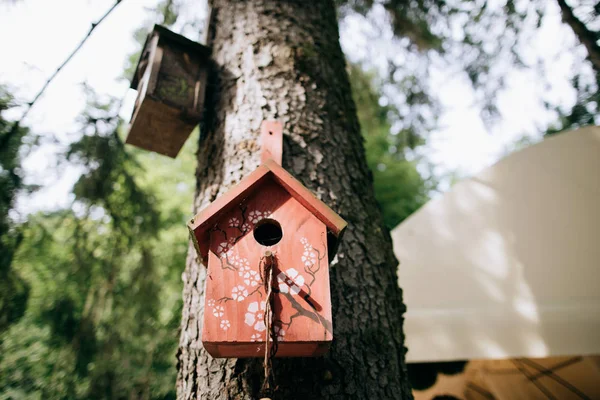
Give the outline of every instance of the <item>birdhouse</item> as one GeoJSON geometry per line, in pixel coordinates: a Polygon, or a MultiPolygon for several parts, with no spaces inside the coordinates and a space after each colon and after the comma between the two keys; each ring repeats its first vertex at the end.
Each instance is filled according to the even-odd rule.
{"type": "Polygon", "coordinates": [[[200,120],[202,114],[207,77],[210,49],[200,44],[174,33],[159,25],[155,25],[154,29],[147,39],[137,65],[131,85],[138,93],[130,124],[129,132],[126,142],[146,150],[153,151],[174,158],[200,120]]]}
{"type": "Polygon", "coordinates": [[[333,338],[329,277],[329,263],[347,223],[286,171],[274,159],[269,159],[228,192],[217,199],[193,218],[189,226],[197,252],[208,267],[205,294],[205,306],[202,339],[205,348],[214,357],[264,357],[266,344],[276,344],[275,357],[314,356],[326,353],[333,338]],[[272,274],[265,272],[270,263],[272,274]],[[270,308],[272,312],[270,317],[265,311],[270,308]]]}

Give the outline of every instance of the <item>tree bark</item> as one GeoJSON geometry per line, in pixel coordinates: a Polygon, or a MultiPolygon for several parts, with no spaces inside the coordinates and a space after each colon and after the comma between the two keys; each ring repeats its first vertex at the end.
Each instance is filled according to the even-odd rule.
{"type": "MultiPolygon", "coordinates": [[[[201,209],[242,179],[259,165],[258,139],[260,123],[267,118],[284,122],[283,166],[348,221],[349,225],[330,270],[334,331],[334,341],[330,352],[323,358],[274,359],[273,367],[278,388],[274,398],[285,399],[412,399],[404,360],[406,351],[402,329],[404,307],[401,290],[397,283],[397,263],[392,250],[392,243],[374,196],[371,174],[367,167],[364,149],[343,55],[340,46],[335,7],[332,0],[257,0],[239,1],[215,0],[213,6],[214,19],[209,37],[217,70],[205,104],[209,104],[198,155],[196,211],[201,209]]],[[[179,399],[257,399],[262,381],[262,359],[212,359],[203,348],[201,338],[206,270],[191,247],[184,275],[183,310],[178,358],[177,390],[179,399]]]]}
{"type": "Polygon", "coordinates": [[[560,8],[563,21],[570,26],[580,43],[582,43],[588,52],[588,57],[591,62],[594,69],[597,74],[600,74],[600,47],[597,43],[598,38],[596,33],[589,30],[585,24],[576,17],[571,7],[567,4],[566,0],[557,0],[560,8]]]}

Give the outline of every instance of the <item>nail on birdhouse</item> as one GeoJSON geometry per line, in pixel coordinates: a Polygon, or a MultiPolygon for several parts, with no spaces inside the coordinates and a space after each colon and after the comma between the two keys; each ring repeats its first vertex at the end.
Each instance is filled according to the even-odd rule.
{"type": "Polygon", "coordinates": [[[188,226],[198,254],[208,268],[206,283],[202,341],[206,350],[214,357],[264,357],[266,343],[276,343],[275,357],[316,356],[326,352],[333,338],[329,275],[329,265],[346,225],[345,221],[271,158],[267,160],[228,192],[217,199],[194,217],[188,226]],[[272,268],[271,281],[265,271],[269,262],[272,268]],[[265,313],[269,308],[273,312],[265,317],[265,313]]]}
{"type": "Polygon", "coordinates": [[[131,88],[136,89],[138,93],[132,116],[126,143],[174,158],[200,120],[202,115],[208,70],[210,49],[156,24],[153,30],[146,40],[131,83],[131,88]]]}

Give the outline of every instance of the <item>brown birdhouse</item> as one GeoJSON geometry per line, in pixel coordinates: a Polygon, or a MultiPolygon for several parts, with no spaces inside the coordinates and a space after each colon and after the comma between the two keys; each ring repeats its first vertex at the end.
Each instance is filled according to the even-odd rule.
{"type": "Polygon", "coordinates": [[[275,357],[316,356],[326,352],[333,338],[329,277],[329,265],[347,223],[286,171],[274,159],[269,159],[228,192],[217,199],[193,218],[189,227],[197,252],[208,267],[205,294],[205,308],[202,337],[204,347],[214,357],[264,357],[266,342],[275,349],[275,357]]]}
{"type": "Polygon", "coordinates": [[[174,158],[200,120],[202,114],[207,78],[210,49],[156,24],[153,31],[147,38],[132,80],[131,88],[136,89],[138,93],[131,120],[129,132],[126,142],[146,150],[153,151],[174,158]]]}

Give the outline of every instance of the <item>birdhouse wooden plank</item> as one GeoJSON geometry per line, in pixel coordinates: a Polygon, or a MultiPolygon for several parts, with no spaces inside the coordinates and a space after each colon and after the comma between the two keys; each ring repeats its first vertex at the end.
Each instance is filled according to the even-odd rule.
{"type": "Polygon", "coordinates": [[[203,110],[210,51],[207,47],[176,34],[161,26],[155,25],[145,44],[133,77],[131,87],[138,91],[126,143],[171,157],[175,157],[201,118],[203,110]]]}
{"type": "Polygon", "coordinates": [[[333,338],[329,278],[329,261],[347,223],[274,161],[270,159],[237,185],[198,214],[189,224],[190,232],[199,255],[208,266],[205,295],[205,307],[202,340],[207,351],[215,357],[263,357],[265,353],[266,335],[270,334],[276,341],[276,357],[313,356],[326,352],[333,338]],[[270,290],[272,294],[272,318],[268,321],[264,318],[270,290]],[[272,262],[273,274],[270,284],[265,271],[267,262],[272,262]]]}

